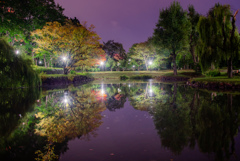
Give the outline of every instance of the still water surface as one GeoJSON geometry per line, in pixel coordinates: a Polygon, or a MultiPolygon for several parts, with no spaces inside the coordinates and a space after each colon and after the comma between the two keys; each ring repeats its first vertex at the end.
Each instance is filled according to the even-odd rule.
{"type": "Polygon", "coordinates": [[[41,89],[24,89],[12,91],[0,91],[0,122],[0,160],[31,160],[90,161],[156,161],[161,160],[165,161],[178,160],[186,161],[189,160],[201,161],[206,160],[240,160],[240,136],[238,132],[240,121],[240,96],[236,92],[226,93],[196,90],[182,84],[166,84],[150,81],[146,82],[129,82],[113,83],[95,82],[80,86],[71,86],[60,89],[53,89],[49,90],[41,89]]]}

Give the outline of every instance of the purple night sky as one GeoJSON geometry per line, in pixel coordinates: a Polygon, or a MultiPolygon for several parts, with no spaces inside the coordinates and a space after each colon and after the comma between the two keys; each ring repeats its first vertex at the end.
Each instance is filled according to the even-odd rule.
{"type": "MultiPolygon", "coordinates": [[[[64,14],[67,16],[72,18],[77,17],[81,22],[86,21],[88,25],[92,24],[96,27],[95,30],[100,36],[104,42],[111,40],[122,43],[126,51],[132,46],[132,44],[146,41],[148,37],[152,36],[155,25],[157,23],[160,9],[164,8],[169,7],[173,0],[55,0],[55,2],[61,5],[65,9],[64,14]]],[[[195,6],[196,11],[205,16],[209,9],[214,6],[214,4],[218,2],[222,4],[230,4],[233,12],[240,8],[240,0],[179,0],[180,4],[185,10],[190,3],[195,6]]],[[[237,20],[236,23],[239,29],[240,23],[240,12],[237,16],[237,20]]]]}

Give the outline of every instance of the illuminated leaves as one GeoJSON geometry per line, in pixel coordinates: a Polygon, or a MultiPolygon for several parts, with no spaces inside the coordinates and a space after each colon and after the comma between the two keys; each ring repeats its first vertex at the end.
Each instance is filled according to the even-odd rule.
{"type": "Polygon", "coordinates": [[[82,25],[77,25],[73,24],[70,20],[67,20],[64,26],[57,22],[50,22],[46,24],[43,29],[32,32],[32,36],[34,36],[35,41],[38,46],[35,50],[36,54],[40,54],[46,51],[53,56],[66,55],[70,61],[69,67],[86,66],[93,66],[97,64],[97,61],[105,55],[103,50],[100,48],[100,44],[99,40],[101,39],[97,34],[94,30],[93,32],[94,26],[86,27],[86,22],[82,25]]]}

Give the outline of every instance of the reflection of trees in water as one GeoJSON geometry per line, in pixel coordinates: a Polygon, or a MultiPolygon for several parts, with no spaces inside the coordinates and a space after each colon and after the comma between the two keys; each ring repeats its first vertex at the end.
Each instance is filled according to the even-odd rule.
{"type": "MultiPolygon", "coordinates": [[[[75,137],[86,139],[90,139],[91,136],[95,137],[97,135],[95,131],[97,127],[99,127],[102,123],[102,117],[101,112],[105,110],[104,104],[99,102],[96,98],[95,93],[90,89],[83,89],[81,88],[71,92],[66,91],[60,97],[62,101],[59,101],[50,108],[55,109],[50,112],[39,111],[35,116],[40,119],[38,124],[35,126],[37,127],[35,133],[41,136],[45,136],[50,143],[61,143],[67,140],[77,138],[75,137]]],[[[54,102],[49,99],[48,104],[54,102]]],[[[52,98],[56,100],[56,97],[52,98]]]]}
{"type": "Polygon", "coordinates": [[[229,159],[231,155],[235,156],[235,144],[234,137],[238,132],[238,126],[240,125],[239,118],[240,118],[239,111],[240,109],[238,105],[239,95],[226,94],[214,94],[215,98],[211,97],[211,93],[200,92],[181,86],[176,87],[177,85],[173,83],[171,90],[166,92],[169,98],[165,103],[160,101],[155,107],[154,122],[160,136],[161,140],[163,146],[170,149],[174,154],[180,154],[183,149],[188,146],[194,149],[196,140],[201,151],[205,153],[215,153],[215,160],[220,160],[229,159]]]}
{"type": "Polygon", "coordinates": [[[105,104],[109,111],[116,111],[114,110],[122,108],[124,107],[124,103],[126,102],[127,93],[125,92],[127,92],[125,87],[120,84],[116,84],[110,85],[110,84],[106,86],[107,94],[108,96],[105,104]]]}
{"type": "Polygon", "coordinates": [[[102,124],[102,120],[101,112],[107,108],[111,111],[122,108],[127,98],[135,109],[140,110],[146,110],[153,116],[155,125],[161,139],[162,145],[176,154],[180,154],[185,147],[195,148],[197,142],[201,151],[205,153],[214,153],[216,160],[223,160],[235,155],[235,145],[234,136],[238,133],[239,117],[240,119],[238,101],[240,96],[238,95],[200,92],[189,88],[184,85],[172,84],[149,83],[121,84],[110,84],[104,85],[105,94],[103,99],[99,99],[98,93],[102,90],[102,85],[87,85],[79,87],[71,87],[65,90],[58,90],[54,92],[42,92],[43,97],[38,102],[34,108],[28,109],[38,98],[39,92],[19,92],[1,93],[1,110],[0,118],[2,123],[0,127],[1,145],[0,155],[6,157],[7,159],[0,158],[0,160],[32,160],[37,156],[33,153],[40,149],[39,154],[42,158],[54,154],[59,155],[67,150],[67,144],[68,140],[76,138],[87,139],[96,136],[96,129],[102,124]]]}
{"type": "Polygon", "coordinates": [[[128,97],[129,95],[129,100],[131,104],[135,109],[145,111],[149,111],[152,115],[157,102],[166,102],[168,99],[166,92],[163,88],[168,88],[168,86],[164,87],[159,83],[154,83],[148,82],[150,83],[137,83],[133,84],[129,90],[128,97]]]}
{"type": "Polygon", "coordinates": [[[96,136],[96,130],[102,123],[101,118],[102,120],[101,112],[105,109],[105,105],[96,99],[95,93],[89,88],[80,87],[78,88],[70,88],[69,90],[52,92],[49,93],[43,92],[43,96],[38,102],[32,112],[26,114],[22,121],[18,126],[18,128],[13,131],[9,141],[4,143],[1,153],[5,160],[34,160],[34,158],[45,159],[49,157],[53,160],[58,155],[67,150],[67,141],[74,138],[89,139],[96,136]],[[4,150],[6,146],[8,149],[4,150]]]}
{"type": "Polygon", "coordinates": [[[26,89],[12,90],[8,90],[0,91],[0,118],[1,125],[0,126],[0,136],[6,136],[10,135],[11,131],[16,127],[20,118],[25,116],[26,112],[28,112],[32,107],[35,102],[38,98],[40,94],[40,92],[38,88],[24,88],[26,89]]]}
{"type": "MultiPolygon", "coordinates": [[[[32,146],[34,146],[34,142],[28,138],[30,133],[31,135],[31,130],[27,135],[27,130],[25,130],[31,126],[27,124],[32,119],[24,119],[29,116],[27,115],[34,110],[33,108],[35,101],[40,97],[40,92],[38,88],[24,88],[26,89],[10,90],[5,90],[0,92],[0,123],[1,121],[0,128],[0,160],[12,160],[15,154],[19,154],[21,159],[25,156],[24,151],[31,151],[32,146]],[[23,146],[25,142],[29,143],[27,147],[23,146]],[[21,123],[20,127],[17,126],[21,123]]],[[[33,152],[34,155],[34,151],[33,152]]]]}

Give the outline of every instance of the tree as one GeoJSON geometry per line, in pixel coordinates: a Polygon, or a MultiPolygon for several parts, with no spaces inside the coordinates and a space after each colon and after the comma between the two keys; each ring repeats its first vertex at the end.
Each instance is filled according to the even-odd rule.
{"type": "Polygon", "coordinates": [[[172,57],[174,75],[177,75],[176,57],[178,53],[182,51],[186,47],[188,43],[189,27],[189,22],[187,18],[187,14],[183,10],[179,3],[180,2],[173,2],[169,8],[164,9],[160,11],[160,14],[158,22],[154,31],[153,37],[154,41],[157,46],[162,46],[167,49],[168,49],[170,54],[172,57]]]}
{"type": "Polygon", "coordinates": [[[31,87],[35,87],[40,85],[40,79],[38,75],[33,69],[31,65],[32,64],[31,60],[27,59],[26,59],[21,55],[16,55],[16,54],[13,49],[5,40],[1,39],[0,40],[0,77],[1,81],[0,84],[0,88],[10,88],[31,87]]]}
{"type": "Polygon", "coordinates": [[[105,43],[102,44],[104,44],[103,49],[110,58],[113,58],[118,61],[119,60],[113,57],[117,54],[119,55],[117,56],[121,59],[122,59],[126,58],[126,54],[122,44],[117,42],[114,42],[114,40],[110,40],[105,43]]]}
{"type": "Polygon", "coordinates": [[[188,13],[187,15],[190,22],[190,27],[191,25],[190,29],[189,42],[189,50],[192,56],[193,61],[195,65],[198,61],[198,60],[195,50],[196,47],[198,42],[199,36],[197,29],[197,25],[199,20],[200,15],[196,12],[193,5],[189,5],[191,6],[188,6],[188,13]]]}
{"type": "Polygon", "coordinates": [[[11,46],[20,47],[24,47],[27,53],[31,53],[34,46],[34,43],[31,42],[30,32],[36,29],[40,29],[44,26],[46,22],[50,22],[57,21],[63,23],[66,18],[63,14],[64,9],[60,6],[56,4],[54,0],[23,0],[25,1],[19,0],[5,0],[0,2],[0,8],[1,18],[0,35],[7,37],[9,42],[11,46]]]}
{"type": "Polygon", "coordinates": [[[138,43],[133,45],[131,50],[131,54],[128,56],[132,59],[133,59],[138,62],[139,66],[142,64],[145,64],[146,69],[148,70],[149,62],[153,58],[155,53],[152,51],[150,47],[148,42],[144,42],[142,43],[138,43]]]}
{"type": "Polygon", "coordinates": [[[31,33],[34,37],[36,44],[37,42],[37,47],[34,51],[41,52],[48,51],[53,57],[65,56],[68,61],[64,64],[64,73],[66,74],[72,69],[79,66],[83,68],[87,66],[91,67],[99,63],[99,59],[104,55],[104,51],[101,49],[100,38],[94,30],[93,32],[94,26],[86,27],[86,22],[82,25],[77,25],[73,24],[71,20],[67,20],[64,26],[57,22],[50,22],[45,25],[43,29],[39,29],[31,33]]]}
{"type": "Polygon", "coordinates": [[[114,59],[109,56],[106,56],[106,67],[111,69],[112,72],[112,70],[117,64],[117,63],[114,59]]]}
{"type": "Polygon", "coordinates": [[[204,72],[212,65],[217,66],[221,60],[227,60],[228,72],[228,77],[231,78],[232,76],[232,62],[233,58],[237,58],[239,53],[239,35],[236,29],[235,23],[236,19],[237,11],[233,15],[229,5],[224,5],[216,4],[208,13],[207,17],[201,16],[198,25],[198,29],[200,38],[198,47],[197,48],[200,58],[200,63],[204,72]]]}

